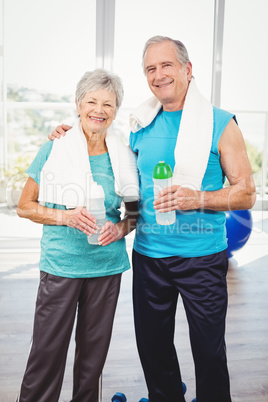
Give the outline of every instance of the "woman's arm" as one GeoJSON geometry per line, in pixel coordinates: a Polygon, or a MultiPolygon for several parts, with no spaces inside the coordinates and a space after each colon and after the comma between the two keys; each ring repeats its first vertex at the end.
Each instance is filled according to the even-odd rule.
{"type": "Polygon", "coordinates": [[[125,202],[125,215],[123,219],[119,222],[117,224],[113,224],[111,221],[107,221],[100,231],[101,235],[99,238],[99,245],[105,246],[124,237],[134,229],[135,229],[137,220],[139,214],[138,205],[138,201],[133,202],[125,202]]]}
{"type": "Polygon", "coordinates": [[[80,207],[70,210],[66,210],[54,209],[43,206],[38,203],[39,190],[39,186],[30,176],[25,185],[17,207],[17,213],[20,217],[29,219],[34,222],[37,223],[49,225],[58,225],[76,228],[88,235],[96,233],[97,229],[96,221],[93,215],[88,212],[85,208],[80,207]]]}

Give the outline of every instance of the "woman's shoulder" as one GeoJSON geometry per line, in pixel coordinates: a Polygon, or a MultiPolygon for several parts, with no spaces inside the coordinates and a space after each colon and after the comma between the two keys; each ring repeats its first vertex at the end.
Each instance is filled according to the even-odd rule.
{"type": "Polygon", "coordinates": [[[53,141],[46,141],[45,143],[40,146],[42,147],[40,147],[38,152],[41,153],[45,153],[49,152],[50,153],[53,146],[53,141]]]}
{"type": "Polygon", "coordinates": [[[40,164],[44,165],[49,156],[53,146],[53,141],[47,141],[40,147],[38,152],[37,153],[35,159],[34,157],[34,162],[40,164]]]}

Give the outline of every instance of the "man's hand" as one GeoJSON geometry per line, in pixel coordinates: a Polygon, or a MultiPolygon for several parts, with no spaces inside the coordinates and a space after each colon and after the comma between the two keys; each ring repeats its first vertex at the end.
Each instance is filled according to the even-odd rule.
{"type": "Polygon", "coordinates": [[[84,233],[89,236],[93,234],[97,233],[98,226],[96,224],[96,219],[87,209],[82,207],[79,207],[72,210],[69,210],[65,211],[65,222],[64,222],[67,226],[72,227],[78,229],[84,233]]]}
{"type": "Polygon", "coordinates": [[[162,212],[166,212],[174,210],[190,210],[199,209],[201,206],[201,192],[190,189],[176,185],[171,186],[173,187],[168,187],[159,192],[158,197],[154,202],[154,208],[162,212]]]}
{"type": "Polygon", "coordinates": [[[67,131],[71,129],[72,127],[68,125],[64,124],[57,126],[55,130],[52,131],[50,135],[48,135],[49,140],[53,140],[52,141],[56,138],[61,138],[61,136],[65,136],[67,131]]]}
{"type": "Polygon", "coordinates": [[[103,226],[100,231],[101,235],[98,239],[100,245],[105,246],[120,239],[122,237],[116,225],[114,224],[110,221],[106,221],[106,222],[103,226]]]}

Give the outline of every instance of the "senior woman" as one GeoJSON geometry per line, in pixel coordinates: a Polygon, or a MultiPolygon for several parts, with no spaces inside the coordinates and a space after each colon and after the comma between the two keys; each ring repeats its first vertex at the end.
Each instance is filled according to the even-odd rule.
{"type": "Polygon", "coordinates": [[[124,238],[135,226],[137,216],[138,192],[138,181],[135,157],[127,146],[109,129],[122,102],[123,90],[119,77],[104,70],[99,69],[84,74],[77,86],[76,95],[76,105],[79,118],[73,128],[61,139],[45,143],[40,149],[35,159],[27,170],[29,177],[19,202],[17,212],[19,216],[44,225],[41,243],[40,274],[40,282],[37,296],[32,345],[18,400],[20,402],[57,402],[60,395],[68,347],[76,315],[76,344],[73,380],[73,395],[71,401],[88,402],[98,402],[98,385],[109,347],[114,316],[120,287],[121,274],[130,267],[124,238]],[[97,232],[96,219],[86,207],[94,182],[103,187],[105,195],[106,222],[102,228],[98,245],[89,244],[87,237],[97,232]],[[125,205],[125,215],[121,221],[119,209],[123,201],[125,205]]]}

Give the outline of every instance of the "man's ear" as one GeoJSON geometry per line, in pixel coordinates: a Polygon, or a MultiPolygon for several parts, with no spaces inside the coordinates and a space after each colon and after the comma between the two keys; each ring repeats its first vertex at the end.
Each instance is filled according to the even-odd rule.
{"type": "Polygon", "coordinates": [[[187,70],[187,75],[188,81],[190,81],[192,77],[192,63],[189,61],[187,64],[186,68],[187,70]]]}

